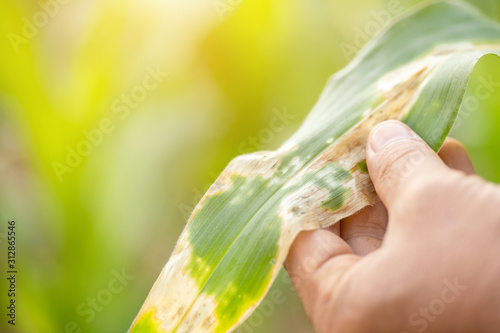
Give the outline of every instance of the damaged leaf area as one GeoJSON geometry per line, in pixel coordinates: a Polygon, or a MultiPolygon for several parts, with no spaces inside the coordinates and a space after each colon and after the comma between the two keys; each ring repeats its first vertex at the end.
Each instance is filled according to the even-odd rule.
{"type": "Polygon", "coordinates": [[[257,153],[241,156],[233,160],[197,206],[180,238],[172,255],[152,289],[130,330],[134,333],[183,332],[230,332],[243,322],[260,303],[282,266],[292,242],[299,232],[329,226],[379,200],[370,180],[365,160],[365,149],[367,137],[372,128],[382,121],[396,118],[405,122],[437,151],[448,134],[460,108],[470,76],[477,62],[486,55],[500,56],[500,27],[482,16],[469,6],[458,3],[441,2],[424,7],[393,23],[385,32],[369,43],[347,67],[332,77],[320,99],[296,134],[277,151],[257,153]]]}

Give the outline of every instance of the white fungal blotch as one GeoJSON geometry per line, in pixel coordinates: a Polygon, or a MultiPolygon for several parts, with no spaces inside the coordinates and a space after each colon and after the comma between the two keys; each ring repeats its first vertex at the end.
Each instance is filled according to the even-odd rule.
{"type": "Polygon", "coordinates": [[[292,159],[286,167],[282,170],[284,174],[295,173],[301,169],[305,164],[300,158],[299,156],[296,156],[292,158],[292,159]]]}
{"type": "Polygon", "coordinates": [[[281,203],[279,211],[279,216],[286,225],[286,229],[293,225],[294,229],[297,228],[301,230],[310,230],[319,228],[321,222],[314,218],[314,208],[328,196],[329,192],[311,183],[308,183],[300,189],[284,198],[281,203]]]}
{"type": "Polygon", "coordinates": [[[277,185],[281,182],[279,177],[276,177],[276,176],[272,178],[271,179],[268,184],[268,187],[276,186],[277,185]]]}
{"type": "Polygon", "coordinates": [[[304,165],[304,162],[302,162],[299,156],[295,156],[291,161],[290,163],[290,167],[292,171],[294,173],[301,169],[304,165]]]}

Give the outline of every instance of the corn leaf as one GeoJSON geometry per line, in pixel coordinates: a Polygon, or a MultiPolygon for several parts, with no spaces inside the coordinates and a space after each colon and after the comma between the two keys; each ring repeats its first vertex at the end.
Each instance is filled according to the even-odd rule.
{"type": "Polygon", "coordinates": [[[263,298],[282,266],[293,240],[299,232],[329,226],[378,200],[366,169],[365,147],[368,134],[376,124],[389,119],[399,119],[407,123],[436,151],[448,134],[460,108],[470,76],[477,62],[485,55],[500,55],[500,26],[479,14],[475,9],[461,3],[439,2],[419,9],[397,21],[366,46],[348,66],[330,79],[324,92],[300,129],[277,151],[260,152],[239,157],[232,161],[195,209],[170,258],[146,300],[130,331],[134,333],[171,332],[228,332],[233,330],[249,316],[263,298]]]}

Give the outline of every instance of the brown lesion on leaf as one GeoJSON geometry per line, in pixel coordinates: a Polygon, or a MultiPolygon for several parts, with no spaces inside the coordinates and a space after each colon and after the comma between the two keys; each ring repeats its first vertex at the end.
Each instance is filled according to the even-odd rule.
{"type": "Polygon", "coordinates": [[[383,93],[383,101],[374,109],[360,122],[339,139],[323,154],[315,160],[309,169],[318,170],[326,165],[337,161],[343,165],[346,169],[353,169],[357,164],[365,159],[365,151],[367,138],[371,130],[379,123],[386,120],[395,119],[400,119],[409,112],[417,99],[425,81],[431,71],[426,65],[413,72],[404,80],[398,83],[395,83],[391,90],[383,93]]]}
{"type": "Polygon", "coordinates": [[[234,177],[239,176],[250,178],[259,176],[265,178],[269,178],[273,176],[278,169],[281,163],[281,158],[292,150],[296,149],[297,145],[286,145],[276,151],[262,151],[239,156],[232,160],[210,188],[195,208],[189,220],[200,211],[207,198],[225,192],[232,186],[234,177]]]}
{"type": "MultiPolygon", "coordinates": [[[[379,201],[368,174],[360,171],[356,166],[366,159],[365,149],[368,136],[371,130],[380,122],[391,119],[401,119],[412,107],[417,99],[425,81],[431,72],[432,66],[424,65],[406,72],[406,76],[401,73],[390,73],[384,80],[391,76],[399,78],[398,82],[392,82],[390,90],[382,93],[382,102],[375,108],[369,111],[361,121],[340,138],[326,151],[319,156],[305,169],[293,178],[296,180],[311,172],[317,171],[332,163],[338,163],[351,173],[351,178],[343,184],[352,192],[346,198],[340,209],[333,211],[322,207],[321,203],[328,195],[328,191],[320,188],[305,187],[284,200],[280,211],[280,215],[284,224],[294,224],[293,230],[303,230],[326,227],[335,223],[342,219],[355,213],[364,207],[379,201]]],[[[287,234],[281,237],[287,239],[298,232],[290,232],[283,228],[287,234]]]]}
{"type": "Polygon", "coordinates": [[[210,328],[214,327],[216,323],[213,317],[207,317],[202,323],[202,328],[206,330],[206,331],[210,331],[210,328]]]}
{"type": "MultiPolygon", "coordinates": [[[[185,311],[185,307],[184,306],[180,306],[177,312],[174,317],[175,319],[175,317],[179,318],[183,315],[185,311]]],[[[173,305],[172,303],[171,305],[173,305]]]]}

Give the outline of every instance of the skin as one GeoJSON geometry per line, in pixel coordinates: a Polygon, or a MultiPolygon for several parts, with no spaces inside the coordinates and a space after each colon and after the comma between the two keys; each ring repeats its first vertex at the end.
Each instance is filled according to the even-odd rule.
{"type": "Polygon", "coordinates": [[[437,155],[426,143],[405,125],[394,120],[379,124],[370,134],[367,149],[367,163],[372,180],[381,199],[381,203],[368,207],[331,228],[301,233],[294,242],[285,265],[308,314],[318,332],[382,332],[386,333],[437,332],[499,332],[500,326],[500,187],[485,181],[476,175],[470,159],[464,147],[456,140],[448,139],[437,155]]]}

